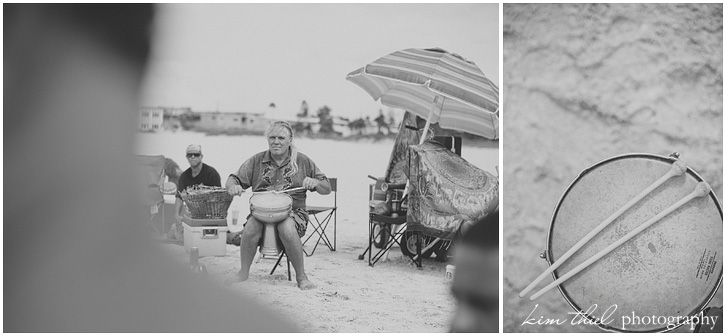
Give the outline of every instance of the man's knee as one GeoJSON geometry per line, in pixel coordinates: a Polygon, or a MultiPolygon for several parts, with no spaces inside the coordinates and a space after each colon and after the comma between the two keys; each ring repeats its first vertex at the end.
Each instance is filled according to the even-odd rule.
{"type": "Polygon", "coordinates": [[[258,221],[252,217],[247,221],[244,227],[242,234],[242,239],[257,239],[261,238],[263,230],[263,225],[258,221]]]}
{"type": "Polygon", "coordinates": [[[283,222],[279,223],[277,228],[281,238],[286,239],[299,239],[298,235],[295,221],[291,218],[287,217],[283,222]]]}

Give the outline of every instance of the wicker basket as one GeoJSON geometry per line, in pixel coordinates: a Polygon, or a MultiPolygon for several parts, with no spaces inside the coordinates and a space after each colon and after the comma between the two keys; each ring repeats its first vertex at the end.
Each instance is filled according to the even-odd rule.
{"type": "Polygon", "coordinates": [[[192,219],[223,219],[227,217],[227,211],[232,202],[233,198],[225,189],[216,187],[198,187],[185,190],[181,194],[182,198],[190,211],[192,219]]]}

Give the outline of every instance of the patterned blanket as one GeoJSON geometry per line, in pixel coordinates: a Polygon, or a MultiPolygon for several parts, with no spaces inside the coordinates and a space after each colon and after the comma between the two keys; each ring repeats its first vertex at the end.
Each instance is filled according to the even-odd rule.
{"type": "Polygon", "coordinates": [[[452,240],[461,226],[465,228],[491,213],[498,207],[498,181],[497,177],[471,164],[437,143],[428,141],[421,145],[409,145],[409,176],[410,180],[407,218],[408,230],[421,231],[425,234],[447,240],[452,240]]]}

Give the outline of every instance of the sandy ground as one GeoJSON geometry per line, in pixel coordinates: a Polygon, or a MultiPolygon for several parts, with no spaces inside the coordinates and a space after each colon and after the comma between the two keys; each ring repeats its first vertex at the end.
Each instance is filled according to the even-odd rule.
{"type": "MultiPolygon", "coordinates": [[[[351,142],[300,138],[295,140],[300,151],[309,155],[329,177],[337,177],[339,186],[338,198],[337,251],[331,251],[321,242],[313,256],[305,258],[306,272],[317,287],[308,291],[299,290],[294,281],[288,281],[284,265],[269,276],[275,260],[263,259],[252,265],[249,281],[229,286],[234,290],[250,296],[279,312],[281,318],[287,318],[306,332],[446,332],[456,305],[450,293],[450,284],[444,279],[446,263],[425,259],[422,271],[418,269],[394,246],[387,261],[380,261],[373,267],[358,258],[368,245],[367,223],[368,175],[380,176],[384,174],[393,143],[392,139],[379,142],[351,142]]],[[[202,144],[205,162],[215,167],[223,178],[238,167],[247,157],[267,147],[264,137],[242,136],[210,136],[189,132],[138,134],[137,154],[164,155],[173,159],[183,167],[188,168],[184,155],[184,148],[191,143],[202,144]]],[[[226,256],[199,258],[207,268],[210,280],[221,283],[239,270],[239,247],[226,244],[226,256]]],[[[498,149],[468,148],[465,143],[461,155],[474,165],[496,174],[498,149]]],[[[182,262],[188,262],[188,255],[182,246],[165,245],[163,249],[182,262]]],[[[230,209],[240,209],[240,216],[247,215],[249,194],[235,198],[230,209]]],[[[332,197],[309,194],[308,204],[325,205],[333,203],[332,197]]],[[[312,239],[306,246],[307,251],[312,247],[312,239]]],[[[239,227],[232,226],[230,230],[237,231],[239,227]]],[[[328,234],[332,236],[332,231],[329,227],[328,234]]]]}
{"type": "MultiPolygon", "coordinates": [[[[722,96],[722,5],[539,5],[504,4],[504,85],[502,206],[504,231],[503,284],[503,327],[505,332],[598,332],[597,327],[569,324],[572,309],[557,291],[552,291],[536,302],[518,298],[517,293],[546,268],[547,263],[538,257],[545,248],[548,228],[553,211],[561,194],[581,170],[601,160],[625,153],[648,153],[667,155],[675,151],[710,184],[719,199],[723,201],[722,160],[723,123],[722,96]],[[535,318],[567,319],[568,323],[561,325],[521,325],[536,306],[535,318]]],[[[723,293],[720,289],[710,306],[722,306],[723,293]]]]}

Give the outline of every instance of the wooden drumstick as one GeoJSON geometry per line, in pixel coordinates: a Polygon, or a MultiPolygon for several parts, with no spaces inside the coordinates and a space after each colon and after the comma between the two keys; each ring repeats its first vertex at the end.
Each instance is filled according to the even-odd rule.
{"type": "Polygon", "coordinates": [[[691,200],[695,198],[706,196],[710,193],[710,186],[705,182],[699,182],[692,192],[674,204],[664,210],[646,222],[637,227],[637,228],[610,245],[570,271],[531,296],[530,301],[535,300],[548,291],[575,275],[601,258],[626,242],[655,223],[691,200]]]}
{"type": "Polygon", "coordinates": [[[686,172],[687,166],[679,160],[672,162],[672,166],[669,171],[632,199],[591,231],[571,248],[554,263],[537,277],[532,283],[519,293],[519,298],[523,297],[545,278],[548,274],[552,272],[576,252],[597,234],[636,203],[664,183],[672,177],[679,176],[686,172]]]}

